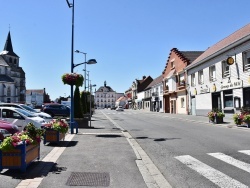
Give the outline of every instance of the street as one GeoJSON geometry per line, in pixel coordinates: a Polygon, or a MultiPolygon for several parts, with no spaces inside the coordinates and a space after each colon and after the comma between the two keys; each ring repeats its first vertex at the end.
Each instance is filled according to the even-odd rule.
{"type": "Polygon", "coordinates": [[[92,129],[79,129],[79,134],[67,134],[72,137],[58,146],[54,144],[41,145],[41,152],[40,161],[32,163],[24,174],[17,170],[11,170],[5,169],[1,171],[0,178],[0,187],[7,188],[22,187],[37,187],[41,188],[52,187],[70,187],[67,183],[72,172],[82,172],[86,173],[93,172],[105,172],[109,178],[106,183],[106,187],[115,188],[136,188],[156,187],[164,188],[169,187],[184,188],[188,187],[197,188],[203,187],[207,188],[214,187],[248,187],[250,183],[249,175],[250,171],[249,140],[250,129],[246,128],[229,128],[228,124],[220,125],[209,124],[206,117],[177,115],[153,112],[147,112],[140,110],[124,110],[123,112],[107,109],[98,109],[93,116],[92,129]],[[48,161],[48,157],[54,149],[60,150],[61,154],[56,154],[57,159],[53,158],[48,161]],[[45,166],[39,170],[39,165],[45,166]],[[30,186],[24,180],[29,180],[30,186]],[[28,186],[22,186],[26,183],[28,186]]]}
{"type": "Polygon", "coordinates": [[[213,126],[206,123],[202,123],[195,121],[191,121],[174,118],[168,118],[169,114],[135,111],[116,112],[105,110],[103,112],[131,134],[137,141],[143,149],[150,157],[159,170],[160,170],[172,187],[245,187],[250,185],[249,174],[250,170],[249,141],[249,131],[245,129],[231,129],[226,126],[213,126]]]}

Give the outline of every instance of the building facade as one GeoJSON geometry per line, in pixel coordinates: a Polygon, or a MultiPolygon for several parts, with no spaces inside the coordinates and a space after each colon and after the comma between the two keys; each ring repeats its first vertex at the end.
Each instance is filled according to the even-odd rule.
{"type": "Polygon", "coordinates": [[[162,72],[163,82],[163,87],[164,95],[163,93],[164,108],[164,112],[166,113],[181,114],[188,114],[187,89],[186,91],[186,75],[184,69],[185,68],[189,65],[199,56],[204,52],[202,51],[180,51],[176,48],[172,48],[170,52],[164,71],[162,72]]]}
{"type": "Polygon", "coordinates": [[[44,103],[48,103],[51,102],[50,99],[49,95],[46,93],[45,88],[44,89],[40,89],[26,90],[26,104],[31,105],[35,107],[41,107],[44,103]]]}
{"type": "Polygon", "coordinates": [[[124,94],[122,93],[116,93],[109,85],[108,87],[105,80],[104,85],[105,86],[101,86],[95,93],[95,106],[98,108],[110,108],[111,106],[115,106],[116,100],[122,96],[124,96],[124,94]]]}
{"type": "Polygon", "coordinates": [[[250,23],[242,28],[210,47],[202,54],[190,65],[186,68],[188,79],[189,110],[192,115],[207,115],[208,112],[215,108],[220,109],[225,113],[234,113],[240,110],[241,107],[250,107],[250,23]]]}
{"type": "Polygon", "coordinates": [[[0,101],[3,102],[25,103],[26,99],[25,98],[26,88],[25,73],[19,63],[19,57],[13,50],[10,32],[9,31],[7,38],[4,48],[2,52],[0,52],[0,101]]]}

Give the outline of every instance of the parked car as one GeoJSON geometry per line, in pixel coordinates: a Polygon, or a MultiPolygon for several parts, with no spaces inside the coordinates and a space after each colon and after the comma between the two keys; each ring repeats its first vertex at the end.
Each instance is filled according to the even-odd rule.
{"type": "Polygon", "coordinates": [[[122,106],[118,106],[116,109],[116,111],[124,111],[123,107],[122,106]]]}
{"type": "Polygon", "coordinates": [[[68,106],[60,104],[54,103],[47,103],[45,104],[44,104],[41,110],[41,111],[51,115],[53,117],[58,116],[69,117],[70,115],[70,108],[68,106]]]}
{"type": "Polygon", "coordinates": [[[13,103],[0,103],[0,107],[2,106],[11,107],[20,108],[28,111],[33,114],[42,118],[47,122],[48,122],[52,121],[53,117],[52,119],[51,115],[48,114],[43,112],[40,112],[36,110],[29,106],[23,104],[13,103]]]}
{"type": "Polygon", "coordinates": [[[29,112],[20,108],[9,107],[1,106],[0,109],[0,120],[6,121],[10,123],[13,123],[18,126],[19,131],[20,131],[24,130],[25,126],[29,123],[33,123],[37,128],[42,128],[47,124],[44,119],[29,112]]]}
{"type": "Polygon", "coordinates": [[[18,126],[14,124],[10,123],[6,121],[0,120],[0,129],[5,130],[4,134],[11,134],[11,135],[15,133],[19,132],[18,126]]]}

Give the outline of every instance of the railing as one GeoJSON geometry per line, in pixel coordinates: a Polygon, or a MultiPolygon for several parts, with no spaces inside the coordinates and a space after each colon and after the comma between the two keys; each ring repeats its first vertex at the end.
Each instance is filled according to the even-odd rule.
{"type": "Polygon", "coordinates": [[[245,71],[250,71],[250,64],[245,64],[244,69],[245,67],[245,71]]]}

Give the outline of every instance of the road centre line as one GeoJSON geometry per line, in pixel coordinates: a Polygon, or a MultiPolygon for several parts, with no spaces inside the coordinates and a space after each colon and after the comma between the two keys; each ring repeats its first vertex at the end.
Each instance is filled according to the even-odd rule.
{"type": "Polygon", "coordinates": [[[236,180],[217,170],[207,165],[192,157],[188,155],[182,155],[184,156],[180,156],[174,157],[178,160],[189,167],[205,177],[215,184],[222,188],[236,188],[234,187],[241,188],[245,188],[249,187],[245,185],[236,180]]]}
{"type": "Polygon", "coordinates": [[[241,150],[237,152],[243,153],[247,155],[250,155],[250,150],[241,150]]]}

